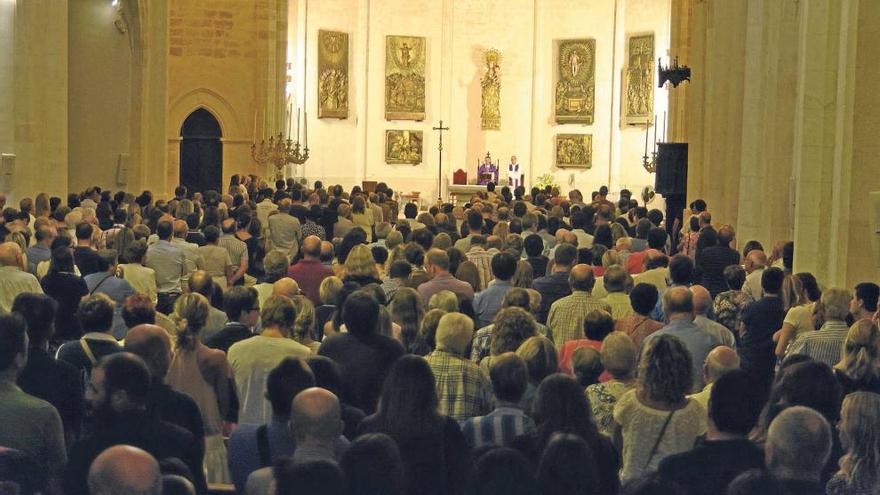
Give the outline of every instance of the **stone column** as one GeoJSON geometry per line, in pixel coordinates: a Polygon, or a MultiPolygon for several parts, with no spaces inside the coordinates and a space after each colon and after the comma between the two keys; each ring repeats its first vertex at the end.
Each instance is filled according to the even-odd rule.
{"type": "Polygon", "coordinates": [[[52,195],[64,196],[67,192],[67,142],[68,74],[67,70],[68,50],[68,15],[67,0],[29,0],[15,2],[14,53],[13,73],[14,81],[14,106],[16,167],[11,188],[20,197],[42,191],[52,195]]]}

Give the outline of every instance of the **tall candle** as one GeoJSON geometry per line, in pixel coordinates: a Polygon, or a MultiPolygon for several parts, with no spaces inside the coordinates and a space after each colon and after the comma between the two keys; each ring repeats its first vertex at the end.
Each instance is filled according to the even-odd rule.
{"type": "Polygon", "coordinates": [[[657,115],[655,115],[654,126],[654,152],[656,152],[657,142],[657,115]]]}
{"type": "Polygon", "coordinates": [[[648,144],[649,136],[649,121],[646,121],[646,126],[645,143],[644,156],[647,157],[648,144]]]}
{"type": "Polygon", "coordinates": [[[300,132],[301,120],[300,121],[301,114],[301,110],[302,109],[298,108],[297,119],[297,143],[299,143],[300,136],[300,132]]]}
{"type": "Polygon", "coordinates": [[[289,107],[288,116],[288,132],[287,137],[289,140],[291,136],[292,122],[292,102],[289,107]]]}
{"type": "Polygon", "coordinates": [[[252,133],[253,138],[253,142],[255,145],[256,139],[257,117],[257,112],[256,110],[254,114],[254,118],[253,135],[252,133]]]}
{"type": "Polygon", "coordinates": [[[663,139],[663,142],[667,142],[666,133],[666,111],[664,111],[663,128],[661,139],[663,139]]]}
{"type": "Polygon", "coordinates": [[[307,135],[308,124],[307,111],[304,111],[304,147],[308,148],[308,140],[307,135]]]}

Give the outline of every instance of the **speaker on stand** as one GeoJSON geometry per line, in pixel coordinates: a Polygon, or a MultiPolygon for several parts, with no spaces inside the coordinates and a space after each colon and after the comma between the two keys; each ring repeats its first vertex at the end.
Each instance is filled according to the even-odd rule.
{"type": "Polygon", "coordinates": [[[685,207],[687,194],[688,156],[688,143],[658,143],[658,153],[656,159],[655,182],[655,191],[664,197],[666,204],[666,225],[667,231],[673,241],[673,245],[677,244],[676,220],[677,218],[679,226],[683,220],[682,215],[685,207]]]}

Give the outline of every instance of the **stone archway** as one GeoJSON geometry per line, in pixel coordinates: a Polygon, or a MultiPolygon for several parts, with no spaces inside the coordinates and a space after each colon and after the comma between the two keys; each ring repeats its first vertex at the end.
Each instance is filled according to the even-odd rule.
{"type": "Polygon", "coordinates": [[[211,189],[222,193],[223,167],[223,146],[221,142],[222,132],[219,122],[213,114],[204,108],[198,108],[186,117],[180,129],[179,174],[179,183],[185,186],[191,191],[205,191],[211,189]]]}

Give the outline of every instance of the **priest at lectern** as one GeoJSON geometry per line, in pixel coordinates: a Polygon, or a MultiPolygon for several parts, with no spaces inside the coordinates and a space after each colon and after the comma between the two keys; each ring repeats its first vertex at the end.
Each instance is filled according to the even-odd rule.
{"type": "Polygon", "coordinates": [[[489,152],[487,152],[482,162],[478,167],[478,185],[485,185],[491,182],[497,184],[499,180],[499,166],[497,163],[493,163],[489,152]]]}

